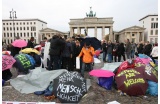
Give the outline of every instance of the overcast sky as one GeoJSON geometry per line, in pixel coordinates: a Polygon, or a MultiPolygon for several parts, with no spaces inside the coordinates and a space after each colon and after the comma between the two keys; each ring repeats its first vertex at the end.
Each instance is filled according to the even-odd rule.
{"type": "Polygon", "coordinates": [[[96,12],[96,16],[99,18],[108,17],[113,17],[114,25],[113,23],[113,28],[115,31],[119,31],[125,28],[136,25],[139,25],[139,19],[149,14],[158,14],[158,0],[2,0],[2,19],[9,19],[10,14],[8,12],[12,10],[12,8],[17,12],[17,16],[19,19],[28,18],[38,18],[49,23],[46,25],[50,28],[56,29],[65,32],[69,31],[69,26],[68,21],[69,23],[70,19],[77,18],[82,18],[86,17],[86,12],[89,12],[91,6],[94,13],[96,12]]]}

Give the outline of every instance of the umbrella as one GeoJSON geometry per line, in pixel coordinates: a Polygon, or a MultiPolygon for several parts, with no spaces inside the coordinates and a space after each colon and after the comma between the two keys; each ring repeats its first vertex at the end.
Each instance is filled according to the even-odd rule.
{"type": "Polygon", "coordinates": [[[40,54],[40,52],[33,48],[26,48],[22,50],[19,52],[25,53],[29,53],[34,52],[32,53],[40,54]]]}
{"type": "Polygon", "coordinates": [[[12,66],[16,61],[13,57],[14,56],[6,55],[2,55],[2,71],[6,70],[11,68],[12,66]]]}
{"type": "Polygon", "coordinates": [[[138,62],[145,64],[148,64],[153,61],[150,60],[150,58],[140,58],[138,57],[135,59],[137,63],[138,62]]]}
{"type": "Polygon", "coordinates": [[[117,88],[123,92],[124,92],[131,96],[144,95],[145,95],[146,91],[148,87],[148,85],[144,75],[143,76],[143,72],[139,71],[135,70],[137,69],[132,68],[130,69],[124,70],[117,74],[115,78],[115,80],[117,84],[117,88]]]}
{"type": "Polygon", "coordinates": [[[27,46],[27,42],[25,40],[19,39],[17,40],[16,40],[11,44],[15,47],[22,48],[22,47],[26,47],[27,46]]]}
{"type": "Polygon", "coordinates": [[[97,38],[93,37],[89,37],[85,38],[75,38],[80,41],[82,47],[83,46],[84,46],[85,41],[86,42],[90,42],[92,47],[96,50],[99,50],[97,49],[101,48],[101,43],[97,38]]]}
{"type": "Polygon", "coordinates": [[[86,94],[87,90],[86,81],[78,72],[67,72],[60,75],[60,76],[55,79],[54,78],[53,93],[56,97],[57,95],[57,97],[61,103],[78,103],[80,101],[84,94],[86,94]]]}
{"type": "Polygon", "coordinates": [[[35,65],[35,61],[33,57],[27,54],[19,54],[14,57],[16,61],[15,66],[17,68],[21,71],[26,72],[24,73],[28,73],[28,69],[33,69],[35,65]]]}
{"type": "Polygon", "coordinates": [[[110,77],[116,75],[112,72],[107,70],[97,69],[98,70],[93,70],[89,72],[90,75],[98,77],[110,77]]]}
{"type": "Polygon", "coordinates": [[[136,67],[136,70],[139,71],[143,72],[144,75],[147,80],[150,80],[158,83],[158,72],[155,70],[157,69],[155,69],[149,65],[143,65],[139,67],[136,67]]]}

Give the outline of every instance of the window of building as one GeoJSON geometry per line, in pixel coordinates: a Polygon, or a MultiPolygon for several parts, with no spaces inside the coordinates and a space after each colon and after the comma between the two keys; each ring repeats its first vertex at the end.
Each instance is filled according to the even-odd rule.
{"type": "Polygon", "coordinates": [[[155,30],[155,35],[158,35],[158,30],[155,30]]]}
{"type": "Polygon", "coordinates": [[[29,37],[29,31],[27,34],[27,37],[29,37]]]}
{"type": "Polygon", "coordinates": [[[18,23],[17,24],[18,26],[18,23]]]}
{"type": "Polygon", "coordinates": [[[32,26],[31,29],[31,31],[36,31],[36,27],[34,26],[32,26]]]}
{"type": "Polygon", "coordinates": [[[23,22],[23,25],[25,25],[25,22],[23,22]]]}
{"type": "Polygon", "coordinates": [[[32,32],[31,33],[31,37],[33,37],[32,32]]]}
{"type": "Polygon", "coordinates": [[[20,26],[22,24],[20,21],[20,26]]]}
{"type": "Polygon", "coordinates": [[[156,28],[158,28],[158,23],[154,23],[156,24],[156,28]]]}
{"type": "Polygon", "coordinates": [[[12,23],[9,24],[12,25],[12,23]]]}
{"type": "Polygon", "coordinates": [[[7,28],[7,32],[9,30],[8,26],[7,28]]]}
{"type": "Polygon", "coordinates": [[[14,32],[14,38],[16,36],[14,32]]]}
{"type": "Polygon", "coordinates": [[[133,33],[132,36],[135,36],[133,33]]]}
{"type": "Polygon", "coordinates": [[[12,24],[15,25],[15,23],[12,24]]]}
{"type": "Polygon", "coordinates": [[[27,26],[29,24],[27,21],[27,26]]]}
{"type": "Polygon", "coordinates": [[[10,30],[12,30],[12,27],[10,27],[10,30]]]}
{"type": "Polygon", "coordinates": [[[29,23],[32,24],[32,22],[29,23]]]}
{"type": "Polygon", "coordinates": [[[6,37],[6,34],[4,32],[4,37],[6,37]]]}
{"type": "Polygon", "coordinates": [[[154,21],[154,18],[151,18],[151,21],[154,21]]]}
{"type": "Polygon", "coordinates": [[[156,21],[158,21],[158,18],[156,18],[156,21]]]}
{"type": "Polygon", "coordinates": [[[8,25],[8,23],[5,24],[8,25]]]}
{"type": "Polygon", "coordinates": [[[24,32],[24,37],[26,37],[26,34],[24,32]]]}
{"type": "Polygon", "coordinates": [[[5,23],[2,24],[5,25],[5,23]]]}
{"type": "Polygon", "coordinates": [[[17,29],[18,30],[19,30],[18,26],[17,29]]]}
{"type": "Polygon", "coordinates": [[[11,40],[11,44],[13,42],[12,38],[11,40]]]}
{"type": "Polygon", "coordinates": [[[17,36],[19,36],[19,33],[17,33],[17,36]]]}
{"type": "Polygon", "coordinates": [[[12,33],[10,33],[11,38],[12,37],[12,33]]]}
{"type": "Polygon", "coordinates": [[[13,29],[15,30],[15,26],[13,29]]]}
{"type": "Polygon", "coordinates": [[[33,23],[36,24],[36,22],[33,23]]]}
{"type": "Polygon", "coordinates": [[[153,22],[152,24],[151,22],[151,28],[155,27],[154,26],[153,22]]]}
{"type": "Polygon", "coordinates": [[[144,25],[144,20],[143,23],[144,25]]]}
{"type": "Polygon", "coordinates": [[[22,27],[20,27],[20,30],[22,30],[22,27]]]}
{"type": "Polygon", "coordinates": [[[27,30],[29,30],[29,27],[27,27],[27,30]]]}
{"type": "Polygon", "coordinates": [[[9,37],[9,33],[7,33],[7,37],[9,37]]]}
{"type": "Polygon", "coordinates": [[[154,23],[154,28],[156,28],[156,23],[154,23]]]}
{"type": "Polygon", "coordinates": [[[153,35],[153,30],[151,30],[150,35],[153,35]]]}
{"type": "Polygon", "coordinates": [[[3,29],[5,32],[5,27],[3,29]]]}
{"type": "Polygon", "coordinates": [[[25,31],[25,26],[24,29],[25,31]]]}
{"type": "Polygon", "coordinates": [[[22,33],[20,33],[21,38],[22,37],[22,33]]]}
{"type": "Polygon", "coordinates": [[[8,44],[10,44],[9,38],[8,40],[8,44]]]}
{"type": "Polygon", "coordinates": [[[158,38],[155,38],[155,42],[158,42],[158,38]]]}
{"type": "Polygon", "coordinates": [[[5,44],[6,43],[6,39],[4,39],[5,44]]]}
{"type": "Polygon", "coordinates": [[[34,37],[36,37],[36,32],[34,32],[34,37]]]}

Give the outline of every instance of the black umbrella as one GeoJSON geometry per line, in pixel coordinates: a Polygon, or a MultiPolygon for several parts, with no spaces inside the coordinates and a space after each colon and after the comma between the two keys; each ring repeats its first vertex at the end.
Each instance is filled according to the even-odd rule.
{"type": "Polygon", "coordinates": [[[96,50],[100,48],[101,48],[101,43],[97,38],[93,37],[89,37],[85,38],[75,38],[80,41],[81,45],[81,46],[85,46],[84,45],[85,42],[89,42],[94,49],[96,50]]]}
{"type": "Polygon", "coordinates": [[[60,76],[55,79],[54,80],[53,91],[54,95],[58,98],[61,103],[78,103],[81,99],[83,96],[84,95],[85,95],[87,91],[86,80],[77,72],[67,72],[60,75],[60,76]]]}

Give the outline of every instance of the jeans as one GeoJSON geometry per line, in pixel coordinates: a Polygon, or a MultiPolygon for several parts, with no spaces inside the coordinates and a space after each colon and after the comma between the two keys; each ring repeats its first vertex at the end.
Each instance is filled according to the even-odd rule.
{"type": "Polygon", "coordinates": [[[108,61],[109,63],[112,62],[112,54],[110,53],[108,53],[108,61]]]}
{"type": "Polygon", "coordinates": [[[135,50],[131,50],[131,58],[134,58],[135,50]]]}
{"type": "Polygon", "coordinates": [[[53,70],[60,69],[60,64],[59,66],[60,62],[60,56],[56,56],[50,55],[50,60],[48,68],[48,70],[53,70]]]}
{"type": "Polygon", "coordinates": [[[132,58],[131,57],[131,52],[126,52],[127,58],[128,59],[132,58]]]}
{"type": "Polygon", "coordinates": [[[107,52],[103,52],[103,61],[106,61],[106,58],[107,52]]]}
{"type": "Polygon", "coordinates": [[[87,66],[89,69],[90,70],[92,70],[92,63],[86,63],[82,62],[82,64],[81,75],[84,76],[84,72],[86,68],[86,64],[87,66]]]}

